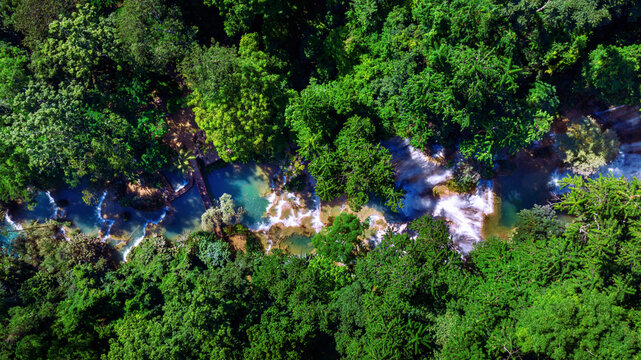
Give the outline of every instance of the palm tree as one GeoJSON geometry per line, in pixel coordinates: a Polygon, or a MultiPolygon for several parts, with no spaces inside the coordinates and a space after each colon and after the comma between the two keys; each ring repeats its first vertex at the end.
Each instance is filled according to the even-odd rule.
{"type": "Polygon", "coordinates": [[[179,170],[184,173],[192,172],[194,170],[193,169],[190,164],[190,160],[196,159],[196,157],[191,150],[180,149],[178,152],[178,158],[177,165],[176,165],[179,170]]]}

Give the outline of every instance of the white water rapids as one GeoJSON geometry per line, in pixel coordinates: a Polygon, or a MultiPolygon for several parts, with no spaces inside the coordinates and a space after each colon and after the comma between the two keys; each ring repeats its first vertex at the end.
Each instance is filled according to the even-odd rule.
{"type": "MultiPolygon", "coordinates": [[[[481,181],[475,192],[464,194],[450,192],[443,184],[454,175],[452,171],[443,166],[438,154],[434,158],[412,147],[406,139],[395,138],[383,143],[392,155],[393,165],[397,175],[397,185],[405,190],[404,206],[397,215],[383,207],[379,201],[374,201],[356,214],[362,221],[369,219],[370,227],[368,234],[370,244],[374,246],[380,242],[386,229],[396,232],[405,232],[409,221],[424,215],[430,215],[443,218],[449,223],[454,243],[464,253],[469,252],[477,242],[481,241],[484,222],[488,215],[495,213],[492,217],[503,216],[504,212],[494,212],[495,190],[502,198],[504,206],[510,199],[504,197],[506,176],[499,176],[493,181],[481,181]]],[[[275,242],[293,234],[308,236],[318,232],[342,211],[352,212],[346,202],[336,201],[331,203],[321,202],[311,191],[314,182],[302,193],[286,191],[277,185],[284,182],[283,175],[277,172],[282,181],[274,181],[273,173],[259,180],[256,174],[248,184],[253,190],[265,185],[265,189],[255,190],[268,202],[261,220],[257,214],[249,222],[250,229],[266,235],[268,252],[275,242]]],[[[146,236],[148,226],[160,224],[154,231],[162,231],[167,223],[179,219],[185,223],[175,235],[196,229],[199,220],[201,201],[196,191],[188,201],[184,201],[181,208],[171,208],[166,220],[164,215],[169,212],[166,208],[161,212],[143,212],[116,205],[117,199],[108,199],[108,192],[104,191],[100,194],[97,205],[87,209],[85,217],[81,206],[76,205],[73,214],[76,224],[82,220],[85,227],[97,226],[104,241],[133,238],[123,249],[124,256],[146,236]],[[134,214],[131,221],[122,216],[122,211],[134,214]]],[[[641,121],[637,110],[626,107],[617,107],[596,114],[606,126],[615,130],[622,141],[619,156],[611,163],[601,169],[599,173],[612,176],[641,177],[641,121]]],[[[59,191],[46,192],[38,196],[37,213],[22,210],[5,214],[5,226],[15,229],[32,220],[44,221],[48,219],[66,218],[73,209],[67,205],[59,206],[54,197],[61,196],[59,191]]],[[[572,173],[563,168],[550,172],[556,165],[545,167],[549,171],[540,179],[531,176],[529,172],[523,174],[524,183],[512,181],[510,191],[515,190],[517,196],[531,191],[562,193],[559,187],[559,181],[572,173]],[[533,185],[541,183],[545,186],[533,191],[533,185]]],[[[209,185],[226,184],[234,172],[224,171],[209,185]]],[[[69,196],[80,198],[80,190],[67,190],[67,194],[60,198],[60,204],[69,204],[69,196]]],[[[254,213],[261,213],[264,203],[254,201],[250,206],[254,213]]],[[[246,197],[238,196],[237,205],[246,206],[246,197]]],[[[243,176],[242,181],[234,179],[239,186],[246,186],[243,176]]],[[[525,205],[517,203],[512,207],[517,211],[525,205]]],[[[544,165],[540,158],[533,160],[544,165]]]]}

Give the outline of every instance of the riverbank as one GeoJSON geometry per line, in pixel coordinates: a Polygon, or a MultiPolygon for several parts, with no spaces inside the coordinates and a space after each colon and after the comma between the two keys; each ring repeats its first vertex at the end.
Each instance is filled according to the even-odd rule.
{"type": "MultiPolygon", "coordinates": [[[[392,212],[375,199],[357,212],[353,212],[343,197],[327,203],[319,200],[313,192],[313,179],[309,178],[304,187],[298,192],[286,191],[279,164],[236,164],[206,167],[203,171],[203,178],[213,201],[225,192],[231,194],[237,205],[244,207],[247,211],[243,224],[256,233],[267,251],[278,248],[287,248],[287,243],[304,244],[314,234],[326,226],[341,212],[354,213],[362,221],[370,224],[366,239],[370,246],[376,246],[387,228],[404,231],[406,222],[426,214],[444,218],[450,225],[454,243],[464,253],[470,251],[477,242],[492,235],[507,237],[515,224],[517,211],[538,204],[551,204],[559,197],[558,179],[570,173],[562,164],[554,150],[555,133],[550,133],[547,137],[533,146],[499,162],[493,179],[480,181],[475,191],[468,193],[459,193],[443,190],[453,171],[445,166],[443,159],[430,156],[410,146],[407,140],[396,138],[383,143],[392,155],[398,185],[408,193],[403,200],[404,206],[399,212],[392,212]]],[[[174,239],[200,228],[200,216],[206,209],[195,186],[163,206],[153,209],[137,209],[121,201],[116,192],[106,190],[98,191],[82,186],[75,189],[60,189],[40,193],[36,198],[35,208],[29,210],[24,203],[11,209],[5,218],[5,229],[9,221],[22,226],[32,221],[65,220],[83,232],[100,236],[113,242],[124,251],[128,251],[147,234],[162,234],[174,239]],[[94,201],[87,204],[83,201],[89,191],[94,201]]],[[[641,126],[638,110],[626,106],[594,113],[601,123],[617,131],[622,140],[620,156],[598,173],[630,177],[639,175],[641,168],[640,156],[641,126]]],[[[171,182],[174,191],[181,191],[189,182],[189,176],[173,173],[171,182]]],[[[133,186],[130,193],[154,194],[159,190],[133,186]]],[[[555,131],[563,127],[561,123],[555,125],[555,131]]],[[[303,252],[300,244],[295,251],[303,252]]]]}

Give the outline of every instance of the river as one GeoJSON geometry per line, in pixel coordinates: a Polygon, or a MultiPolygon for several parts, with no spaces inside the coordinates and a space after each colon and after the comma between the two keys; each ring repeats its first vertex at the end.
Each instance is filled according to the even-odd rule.
{"type": "MultiPolygon", "coordinates": [[[[397,184],[405,190],[404,207],[397,213],[392,212],[375,199],[356,214],[362,221],[369,220],[370,226],[367,235],[373,247],[379,242],[385,229],[391,227],[397,231],[405,231],[407,222],[425,214],[442,217],[450,223],[454,243],[463,252],[469,252],[478,241],[493,235],[506,237],[515,224],[517,212],[534,205],[554,202],[562,191],[559,187],[559,179],[570,174],[556,158],[551,145],[554,141],[554,134],[549,134],[547,138],[515,156],[498,161],[497,176],[490,180],[481,180],[474,192],[466,194],[444,192],[434,188],[451,178],[453,172],[445,166],[438,151],[431,157],[413,148],[406,139],[395,138],[381,143],[391,152],[397,176],[397,184]]],[[[172,240],[199,228],[201,216],[205,209],[195,186],[162,210],[146,212],[120,205],[118,199],[106,190],[98,191],[92,190],[85,184],[73,189],[63,188],[40,192],[35,199],[35,207],[29,208],[23,205],[9,210],[2,225],[5,230],[15,230],[27,226],[34,221],[42,222],[50,219],[66,219],[74,225],[65,231],[80,231],[102,237],[119,248],[124,256],[149,232],[164,234],[172,240]],[[88,206],[82,199],[89,194],[94,198],[88,206]]],[[[311,237],[341,211],[351,211],[342,199],[323,204],[313,193],[313,183],[300,193],[281,191],[274,184],[274,178],[278,177],[277,166],[263,166],[255,164],[234,164],[203,170],[212,198],[217,198],[224,193],[229,193],[238,205],[243,206],[247,212],[242,222],[260,235],[267,251],[277,247],[298,254],[312,252],[311,237]]],[[[600,170],[600,174],[641,178],[641,124],[638,111],[627,106],[595,113],[602,123],[616,131],[622,143],[618,157],[600,170]]],[[[167,177],[176,191],[187,184],[186,178],[177,172],[165,172],[167,177]]],[[[17,231],[4,231],[0,238],[2,244],[10,244],[17,231]]]]}

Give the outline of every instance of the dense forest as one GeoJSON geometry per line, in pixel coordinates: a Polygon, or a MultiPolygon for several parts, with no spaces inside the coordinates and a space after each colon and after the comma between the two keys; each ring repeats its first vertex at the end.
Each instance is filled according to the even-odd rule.
{"type": "MultiPolygon", "coordinates": [[[[641,2],[630,0],[313,0],[0,0],[0,213],[10,204],[31,201],[38,191],[60,186],[152,180],[163,167],[183,165],[192,149],[175,151],[162,139],[172,131],[166,116],[187,107],[223,163],[287,159],[290,179],[310,175],[321,201],[345,198],[353,210],[376,198],[395,210],[403,206],[404,190],[397,185],[391,153],[380,142],[393,137],[407,138],[414,148],[429,152],[436,144],[457,153],[452,188],[464,191],[482,176],[490,178],[498,160],[540,141],[565,113],[589,103],[608,105],[641,105],[641,2]]],[[[158,234],[144,239],[122,263],[113,248],[96,236],[61,233],[59,222],[51,221],[26,228],[0,256],[0,359],[193,359],[277,358],[420,359],[639,359],[641,347],[641,181],[577,176],[562,181],[567,191],[556,204],[520,211],[516,228],[507,239],[490,237],[466,255],[455,251],[446,221],[427,215],[413,221],[407,234],[388,233],[376,248],[362,246],[365,224],[346,212],[313,238],[315,253],[299,257],[274,250],[270,255],[244,226],[215,226],[171,241],[158,234]],[[239,233],[247,239],[246,249],[236,249],[226,240],[239,233]]],[[[584,117],[559,137],[565,160],[579,174],[588,175],[613,157],[604,150],[619,141],[584,117]]]]}

